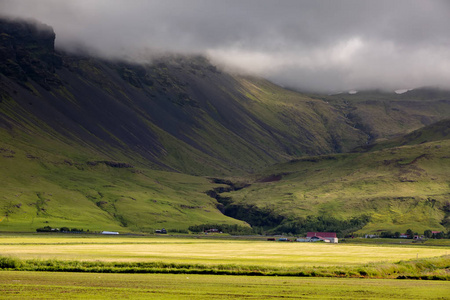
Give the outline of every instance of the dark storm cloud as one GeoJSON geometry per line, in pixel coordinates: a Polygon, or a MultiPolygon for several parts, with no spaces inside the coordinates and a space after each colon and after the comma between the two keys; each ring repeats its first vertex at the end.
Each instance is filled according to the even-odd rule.
{"type": "Polygon", "coordinates": [[[450,1],[333,1],[277,1],[249,0],[245,1],[183,0],[160,1],[92,0],[0,0],[0,12],[7,15],[33,18],[53,26],[57,35],[57,46],[67,50],[73,50],[82,47],[104,56],[115,57],[142,58],[142,54],[171,52],[207,54],[214,61],[233,69],[263,75],[281,84],[306,89],[329,91],[370,88],[400,89],[429,85],[437,85],[450,88],[450,12],[450,1]]]}

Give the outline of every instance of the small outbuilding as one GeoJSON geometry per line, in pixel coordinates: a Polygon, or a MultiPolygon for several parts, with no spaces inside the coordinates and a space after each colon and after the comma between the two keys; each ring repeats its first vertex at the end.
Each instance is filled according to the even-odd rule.
{"type": "Polygon", "coordinates": [[[330,243],[338,243],[338,239],[336,233],[332,232],[308,232],[305,240],[311,242],[318,241],[322,241],[330,243]]]}

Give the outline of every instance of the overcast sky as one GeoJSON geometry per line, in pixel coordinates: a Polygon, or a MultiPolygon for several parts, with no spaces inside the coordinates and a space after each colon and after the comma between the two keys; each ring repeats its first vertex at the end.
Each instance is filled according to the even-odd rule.
{"type": "Polygon", "coordinates": [[[56,47],[72,50],[83,47],[105,56],[129,57],[148,52],[157,53],[166,52],[206,54],[214,62],[266,77],[280,84],[305,90],[318,90],[326,92],[380,88],[391,90],[430,86],[450,87],[450,1],[416,0],[328,1],[272,0],[73,0],[0,0],[0,14],[36,19],[53,27],[56,33],[56,47]]]}

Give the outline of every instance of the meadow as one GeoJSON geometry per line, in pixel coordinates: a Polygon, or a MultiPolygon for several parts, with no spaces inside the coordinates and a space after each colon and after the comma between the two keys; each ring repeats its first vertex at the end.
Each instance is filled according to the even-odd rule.
{"type": "Polygon", "coordinates": [[[0,292],[3,299],[31,298],[36,299],[80,298],[101,299],[121,298],[145,299],[223,299],[232,298],[267,299],[281,297],[291,299],[347,299],[363,297],[367,299],[445,299],[450,289],[448,271],[450,263],[449,246],[434,246],[406,244],[339,244],[276,242],[257,239],[205,236],[178,237],[73,235],[55,234],[28,235],[2,234],[0,238],[0,292]],[[410,279],[440,279],[436,280],[414,280],[410,279]]]}
{"type": "Polygon", "coordinates": [[[300,266],[342,266],[359,265],[371,262],[386,262],[439,256],[449,254],[449,247],[418,247],[411,244],[407,246],[395,245],[368,245],[309,243],[274,242],[263,240],[212,238],[199,236],[191,237],[158,237],[79,235],[67,235],[60,234],[43,236],[31,235],[22,237],[14,236],[0,236],[0,252],[5,255],[22,259],[48,259],[117,262],[152,262],[181,263],[215,265],[221,264],[254,265],[269,267],[279,267],[294,268],[300,266]]]}
{"type": "Polygon", "coordinates": [[[184,237],[155,237],[79,235],[48,234],[50,235],[30,235],[26,236],[6,235],[0,236],[0,252],[3,258],[20,260],[22,265],[65,265],[70,268],[84,262],[89,266],[96,262],[96,267],[109,268],[118,268],[122,267],[186,269],[195,270],[234,270],[257,271],[265,273],[290,274],[301,271],[334,270],[354,270],[364,265],[377,264],[391,264],[396,262],[444,256],[449,254],[450,247],[391,244],[336,244],[314,243],[275,242],[258,239],[233,239],[202,236],[184,237]]]}
{"type": "Polygon", "coordinates": [[[0,271],[0,292],[3,299],[101,299],[254,299],[273,299],[277,298],[292,299],[447,299],[449,286],[448,282],[438,281],[429,281],[378,279],[371,280],[331,278],[258,277],[252,276],[197,275],[171,274],[107,274],[75,273],[31,272],[0,271]]]}

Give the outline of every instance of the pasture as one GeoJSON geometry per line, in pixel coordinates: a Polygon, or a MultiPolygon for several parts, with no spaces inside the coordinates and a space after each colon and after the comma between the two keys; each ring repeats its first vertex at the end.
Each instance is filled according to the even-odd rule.
{"type": "Polygon", "coordinates": [[[352,299],[357,298],[374,299],[446,299],[450,287],[448,272],[450,246],[347,244],[303,243],[276,242],[261,240],[197,237],[151,237],[48,234],[19,236],[2,234],[0,238],[0,293],[3,299],[57,299],[61,298],[118,299],[225,299],[229,298],[266,299],[281,297],[289,299],[352,299]],[[394,279],[400,277],[406,278],[443,279],[448,281],[394,279]]]}
{"type": "Polygon", "coordinates": [[[23,259],[48,259],[117,262],[155,262],[216,265],[220,264],[253,265],[268,267],[296,268],[302,266],[318,267],[339,266],[352,266],[375,262],[386,262],[440,256],[448,254],[450,247],[426,247],[409,245],[405,246],[401,245],[365,245],[283,242],[275,242],[260,240],[217,239],[204,237],[188,237],[184,238],[166,237],[101,236],[95,235],[44,235],[14,236],[2,235],[0,239],[0,254],[23,259]]]}
{"type": "Polygon", "coordinates": [[[109,274],[34,272],[0,271],[0,292],[2,299],[145,299],[272,299],[276,298],[293,299],[443,299],[448,298],[449,283],[441,281],[431,281],[375,279],[306,278],[205,275],[161,274],[109,274]]]}

